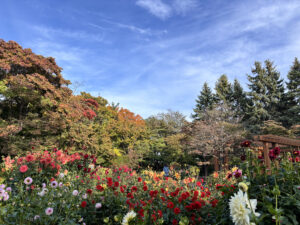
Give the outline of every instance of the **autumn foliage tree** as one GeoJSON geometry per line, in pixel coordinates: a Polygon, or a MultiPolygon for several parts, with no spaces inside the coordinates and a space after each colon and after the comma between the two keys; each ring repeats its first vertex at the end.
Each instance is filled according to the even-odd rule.
{"type": "Polygon", "coordinates": [[[7,42],[0,40],[0,79],[2,87],[0,91],[1,99],[0,103],[1,107],[1,129],[0,133],[1,141],[1,151],[11,152],[15,152],[19,149],[25,149],[30,146],[51,141],[51,136],[56,136],[67,126],[65,117],[71,117],[79,114],[73,111],[80,110],[80,107],[68,107],[73,110],[65,110],[65,106],[64,99],[72,98],[72,91],[66,87],[70,82],[64,79],[61,74],[61,68],[57,66],[54,59],[50,57],[46,58],[42,56],[34,54],[30,49],[24,49],[13,41],[7,42]],[[14,132],[7,135],[5,131],[8,126],[15,127],[14,132]]]}
{"type": "Polygon", "coordinates": [[[126,109],[114,108],[108,105],[108,101],[101,97],[95,97],[87,93],[83,92],[79,95],[73,95],[72,91],[68,87],[70,81],[64,79],[61,73],[63,69],[58,66],[53,58],[34,54],[30,49],[24,49],[15,42],[11,41],[7,42],[0,40],[0,154],[14,154],[34,148],[36,149],[41,148],[58,147],[72,151],[82,151],[97,155],[102,163],[107,164],[112,163],[115,158],[126,155],[135,149],[135,145],[143,139],[145,131],[145,123],[142,118],[126,109]],[[120,151],[120,154],[116,154],[116,151],[120,151]]]}

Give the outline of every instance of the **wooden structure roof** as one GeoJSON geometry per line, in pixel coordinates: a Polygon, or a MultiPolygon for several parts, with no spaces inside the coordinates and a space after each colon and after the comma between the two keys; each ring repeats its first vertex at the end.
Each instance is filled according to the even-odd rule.
{"type": "Polygon", "coordinates": [[[276,143],[278,144],[291,146],[300,147],[300,139],[296,139],[285,137],[273,135],[268,134],[270,135],[262,135],[256,136],[255,135],[254,140],[264,142],[272,143],[276,143]]]}
{"type": "Polygon", "coordinates": [[[279,145],[277,144],[291,146],[300,148],[300,140],[298,139],[294,139],[280,136],[272,135],[268,134],[270,135],[262,135],[256,136],[255,135],[254,140],[258,141],[263,142],[263,152],[265,164],[267,167],[268,172],[266,173],[270,174],[271,162],[270,158],[269,157],[269,148],[272,147],[268,144],[271,143],[273,148],[277,146],[279,145]]]}

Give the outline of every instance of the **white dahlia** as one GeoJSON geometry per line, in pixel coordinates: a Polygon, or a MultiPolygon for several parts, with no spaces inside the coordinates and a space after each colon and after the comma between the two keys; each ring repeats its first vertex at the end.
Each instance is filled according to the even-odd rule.
{"type": "Polygon", "coordinates": [[[248,199],[247,198],[247,193],[244,194],[240,189],[239,192],[232,196],[229,203],[230,209],[230,214],[235,225],[249,225],[250,223],[250,217],[251,211],[247,206],[248,199]]]}
{"type": "Polygon", "coordinates": [[[127,213],[124,217],[122,221],[122,225],[129,225],[129,222],[136,217],[137,214],[133,211],[131,211],[127,213]]]}

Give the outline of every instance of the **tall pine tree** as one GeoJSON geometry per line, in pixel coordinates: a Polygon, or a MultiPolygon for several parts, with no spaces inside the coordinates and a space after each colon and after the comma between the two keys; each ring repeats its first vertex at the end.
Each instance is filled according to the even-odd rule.
{"type": "Polygon", "coordinates": [[[291,67],[289,72],[287,76],[288,78],[288,82],[286,83],[288,91],[285,93],[284,97],[284,101],[282,101],[281,106],[281,110],[283,113],[281,117],[281,122],[282,122],[284,126],[289,127],[293,125],[300,124],[300,65],[299,61],[296,57],[293,64],[291,67]]]}
{"type": "Polygon", "coordinates": [[[234,80],[232,95],[232,109],[235,113],[235,115],[242,118],[244,115],[246,111],[247,105],[248,100],[245,92],[237,79],[234,80]]]}
{"type": "Polygon", "coordinates": [[[252,70],[252,72],[253,76],[247,74],[248,78],[248,82],[249,80],[250,84],[248,84],[250,91],[248,94],[251,103],[247,105],[247,111],[245,116],[246,122],[247,127],[249,128],[251,132],[258,133],[259,131],[259,127],[264,123],[262,122],[271,118],[271,117],[269,113],[266,108],[268,104],[267,89],[265,84],[266,80],[266,72],[265,68],[262,67],[261,63],[256,61],[252,70]]]}
{"type": "Polygon", "coordinates": [[[215,102],[215,97],[207,83],[208,82],[205,82],[199,95],[196,100],[196,107],[192,110],[194,110],[194,114],[192,114],[192,117],[196,120],[200,120],[204,117],[203,116],[207,110],[212,110],[213,106],[215,102]]]}
{"type": "Polygon", "coordinates": [[[251,84],[248,84],[250,91],[248,95],[251,102],[247,107],[247,112],[245,118],[247,122],[248,127],[253,133],[258,133],[264,121],[268,120],[272,120],[279,121],[280,117],[280,113],[279,111],[280,107],[280,103],[283,98],[284,90],[283,81],[280,77],[280,73],[276,69],[272,61],[266,60],[265,63],[265,67],[262,66],[260,62],[255,62],[255,66],[252,70],[253,76],[248,75],[248,79],[251,84]]]}
{"type": "Polygon", "coordinates": [[[230,82],[229,83],[227,76],[224,74],[220,76],[220,77],[217,81],[215,87],[216,92],[216,96],[218,103],[223,103],[229,105],[231,104],[232,100],[232,93],[233,95],[232,86],[230,82]]]}
{"type": "Polygon", "coordinates": [[[266,78],[265,82],[267,89],[268,104],[266,107],[270,115],[272,120],[279,121],[282,114],[283,113],[279,110],[280,108],[280,104],[282,101],[284,96],[284,92],[283,79],[280,78],[280,74],[276,69],[273,62],[266,60],[265,62],[266,74],[266,78]]]}

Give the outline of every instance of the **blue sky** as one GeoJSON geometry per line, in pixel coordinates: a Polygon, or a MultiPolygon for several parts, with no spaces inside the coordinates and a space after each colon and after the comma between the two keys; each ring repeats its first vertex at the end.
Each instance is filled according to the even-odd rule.
{"type": "Polygon", "coordinates": [[[31,48],[35,53],[54,57],[63,70],[63,75],[73,83],[72,87],[76,92],[85,91],[104,97],[110,102],[116,102],[145,118],[168,109],[177,110],[189,117],[195,104],[195,100],[205,80],[213,88],[218,77],[225,73],[232,82],[236,77],[246,88],[246,74],[251,72],[251,68],[255,60],[262,61],[269,58],[274,61],[284,79],[295,56],[300,58],[300,0],[139,0],[2,0],[0,18],[0,39],[15,41],[27,48],[31,48]]]}

